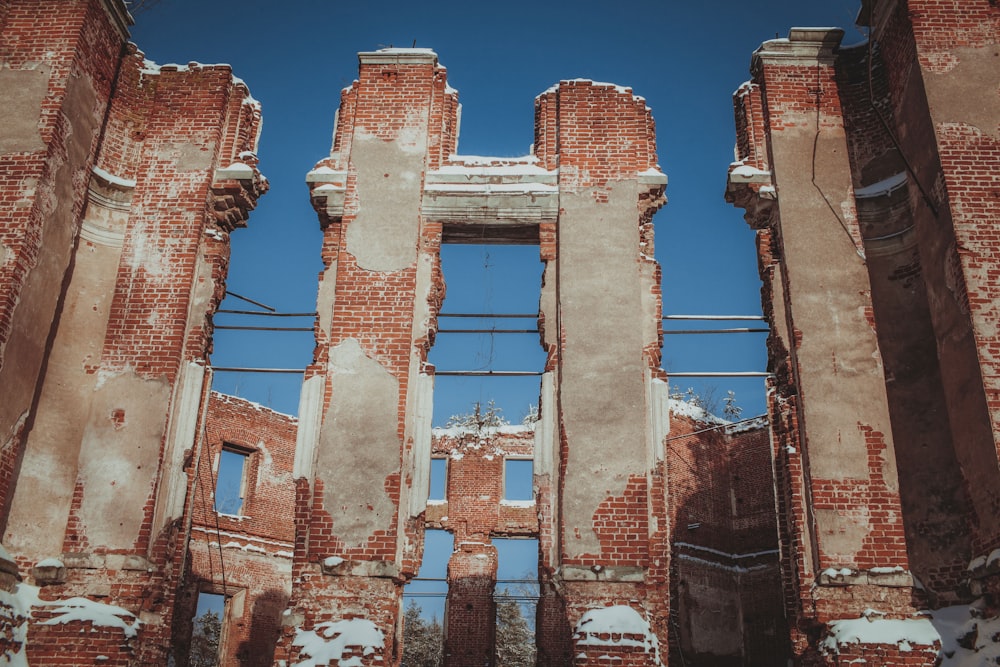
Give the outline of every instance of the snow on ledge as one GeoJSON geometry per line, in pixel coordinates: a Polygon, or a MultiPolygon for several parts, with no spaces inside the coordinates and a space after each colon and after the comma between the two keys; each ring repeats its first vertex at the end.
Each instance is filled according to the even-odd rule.
{"type": "Polygon", "coordinates": [[[52,611],[56,615],[52,618],[42,622],[42,625],[64,624],[76,621],[88,621],[94,626],[118,628],[122,630],[126,638],[130,639],[136,636],[141,622],[129,611],[120,607],[97,602],[81,597],[75,597],[67,600],[54,602],[42,602],[42,604],[57,607],[52,611]]]}
{"type": "Polygon", "coordinates": [[[646,620],[634,609],[625,605],[616,605],[607,607],[592,609],[584,613],[574,630],[573,638],[576,646],[628,646],[641,648],[646,652],[652,654],[654,665],[661,666],[658,650],[658,641],[646,620]]]}
{"type": "Polygon", "coordinates": [[[499,504],[503,506],[525,508],[535,507],[535,499],[527,500],[521,500],[501,499],[499,504]]]}
{"type": "Polygon", "coordinates": [[[552,85],[537,96],[536,99],[550,93],[556,92],[561,84],[570,83],[589,84],[595,87],[601,87],[614,88],[618,93],[631,95],[634,101],[645,102],[645,98],[641,96],[635,95],[631,87],[623,86],[618,84],[607,82],[597,81],[585,78],[563,79],[557,84],[552,85]]]}
{"type": "Polygon", "coordinates": [[[135,188],[137,180],[124,178],[114,175],[99,167],[95,166],[91,169],[95,175],[109,184],[118,186],[124,188],[135,188]]]}
{"type": "Polygon", "coordinates": [[[364,655],[370,655],[384,647],[385,635],[372,621],[365,619],[350,619],[333,622],[319,623],[314,630],[306,630],[296,629],[296,636],[292,641],[293,646],[301,647],[300,656],[307,658],[294,663],[293,667],[317,667],[331,664],[348,665],[361,665],[360,661],[341,662],[344,652],[350,647],[360,647],[364,655]]]}
{"type": "MultiPolygon", "coordinates": [[[[537,163],[540,160],[534,155],[528,155],[516,157],[505,157],[451,154],[448,159],[449,162],[461,163],[467,166],[497,166],[504,165],[508,166],[517,165],[528,165],[537,163]]],[[[447,164],[442,170],[448,168],[447,164]]]]}
{"type": "Polygon", "coordinates": [[[862,188],[856,189],[854,194],[856,199],[863,199],[889,195],[896,190],[906,185],[907,181],[907,173],[904,171],[889,177],[878,182],[862,188]]]}
{"type": "Polygon", "coordinates": [[[829,625],[829,634],[822,644],[823,649],[832,653],[838,653],[841,646],[853,644],[877,644],[897,646],[901,651],[912,651],[916,645],[921,650],[937,653],[935,645],[941,643],[941,637],[929,618],[889,619],[882,618],[880,613],[873,610],[867,610],[861,618],[831,621],[829,625]]]}

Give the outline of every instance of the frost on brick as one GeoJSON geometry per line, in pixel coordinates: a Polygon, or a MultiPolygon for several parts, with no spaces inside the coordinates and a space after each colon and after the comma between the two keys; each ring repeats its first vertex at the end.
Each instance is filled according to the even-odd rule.
{"type": "Polygon", "coordinates": [[[356,652],[359,648],[363,655],[368,656],[383,648],[385,640],[384,634],[372,621],[365,619],[350,619],[318,624],[314,630],[298,630],[292,645],[301,648],[300,657],[306,658],[295,663],[292,667],[316,667],[323,665],[335,664],[341,667],[359,667],[363,664],[359,656],[350,656],[345,660],[343,654],[356,652]]]}
{"type": "Polygon", "coordinates": [[[121,629],[126,638],[130,639],[136,636],[141,622],[129,611],[120,607],[97,602],[81,597],[74,597],[64,601],[42,604],[50,604],[56,606],[51,612],[56,615],[40,624],[45,625],[67,624],[73,622],[89,622],[95,627],[108,627],[121,629]]]}
{"type": "Polygon", "coordinates": [[[651,655],[653,665],[661,666],[658,649],[658,641],[647,621],[635,610],[623,604],[590,610],[584,613],[574,630],[573,640],[576,646],[607,647],[624,647],[639,648],[651,655]]]}
{"type": "Polygon", "coordinates": [[[19,583],[13,593],[0,590],[0,625],[11,628],[6,642],[0,648],[0,663],[21,667],[28,666],[26,651],[29,644],[28,628],[33,608],[40,609],[48,608],[53,617],[39,623],[41,625],[59,625],[77,622],[88,622],[93,627],[117,628],[122,631],[126,640],[133,639],[137,634],[142,622],[126,609],[79,597],[64,600],[46,601],[39,598],[39,587],[19,583]]]}

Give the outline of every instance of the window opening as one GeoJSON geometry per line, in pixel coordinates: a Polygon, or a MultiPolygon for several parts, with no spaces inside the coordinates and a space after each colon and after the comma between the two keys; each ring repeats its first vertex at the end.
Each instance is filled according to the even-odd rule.
{"type": "Polygon", "coordinates": [[[510,318],[504,314],[537,314],[540,295],[542,265],[537,245],[504,245],[453,243],[441,247],[442,271],[448,289],[439,320],[440,329],[428,358],[438,370],[435,385],[433,424],[444,427],[453,416],[470,414],[476,404],[487,406],[491,400],[507,422],[518,423],[528,414],[531,405],[537,405],[540,380],[538,375],[544,368],[545,358],[532,317],[510,318]],[[446,375],[452,371],[478,372],[484,375],[446,375]],[[503,375],[507,372],[529,372],[529,375],[503,375]]]}
{"type": "Polygon", "coordinates": [[[312,322],[316,315],[313,303],[288,304],[289,311],[279,312],[262,302],[268,299],[253,299],[228,291],[214,318],[214,343],[211,357],[213,390],[253,401],[273,410],[290,415],[297,414],[304,370],[311,360],[315,343],[312,322]]]}
{"type": "Polygon", "coordinates": [[[192,631],[189,652],[189,664],[193,667],[213,667],[219,664],[219,655],[224,621],[226,614],[226,596],[208,592],[199,592],[197,599],[196,611],[192,622],[192,631]]]}
{"type": "Polygon", "coordinates": [[[533,459],[525,459],[507,458],[504,462],[504,490],[503,499],[510,501],[534,501],[533,484],[533,459]]]}
{"type": "Polygon", "coordinates": [[[420,617],[429,621],[436,618],[442,625],[445,613],[445,602],[448,590],[447,579],[447,570],[448,562],[454,549],[454,536],[445,530],[429,529],[424,531],[424,549],[423,556],[417,576],[404,587],[404,607],[408,607],[412,601],[420,608],[420,617]]]}
{"type": "Polygon", "coordinates": [[[246,497],[249,459],[249,452],[239,450],[224,446],[220,454],[216,483],[215,498],[215,511],[221,514],[240,515],[244,508],[244,501],[246,497]]]}
{"type": "Polygon", "coordinates": [[[492,542],[498,553],[498,571],[494,597],[496,604],[496,649],[497,665],[534,666],[536,657],[535,624],[539,593],[538,574],[539,551],[537,539],[494,538],[492,542]]]}
{"type": "Polygon", "coordinates": [[[446,500],[447,478],[447,458],[432,458],[430,470],[430,487],[428,500],[435,501],[441,501],[446,500]]]}

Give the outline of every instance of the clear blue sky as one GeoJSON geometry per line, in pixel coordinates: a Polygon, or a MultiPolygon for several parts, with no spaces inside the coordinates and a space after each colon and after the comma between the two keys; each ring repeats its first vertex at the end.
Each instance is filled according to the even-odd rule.
{"type": "MultiPolygon", "coordinates": [[[[162,0],[137,15],[132,39],[157,63],[230,63],[263,106],[264,124],[259,156],[272,187],[250,219],[249,228],[234,233],[229,289],[285,311],[314,310],[321,238],[303,176],[329,149],[339,91],[357,76],[357,51],[416,45],[435,49],[464,105],[459,153],[502,156],[525,155],[532,140],[534,96],[559,80],[580,77],[626,85],[647,99],[657,123],[660,164],[669,177],[668,204],[656,217],[656,254],[664,269],[664,313],[755,314],[761,312],[753,237],[738,211],[722,201],[727,166],[733,157],[732,91],[747,78],[751,52],[764,40],[786,35],[791,26],[841,26],[847,30],[846,44],[862,39],[852,25],[859,3],[855,0],[806,3],[787,0],[688,2],[641,0],[625,4],[592,1],[558,2],[514,0],[502,3],[458,2],[274,2],[262,0],[162,0]]],[[[464,298],[455,278],[449,288],[448,310],[535,310],[537,289],[526,300],[507,302],[512,274],[531,283],[540,265],[514,251],[455,248],[444,269],[491,266],[482,283],[468,282],[464,298]]],[[[762,335],[722,336],[666,336],[666,370],[763,370],[766,362],[762,335]]],[[[312,355],[311,333],[218,333],[212,362],[219,366],[305,367],[312,355]]],[[[439,378],[435,423],[495,395],[510,420],[518,420],[537,394],[532,384],[510,391],[511,380],[457,381],[439,378]]],[[[534,336],[520,342],[498,338],[472,341],[463,357],[433,351],[439,368],[468,369],[497,358],[497,368],[537,369],[540,358],[534,336]]],[[[216,387],[294,415],[297,409],[299,377],[219,374],[216,387]]],[[[719,395],[732,388],[747,417],[765,411],[761,380],[713,380],[719,395]]],[[[698,380],[678,379],[671,384],[706,391],[698,380]]],[[[243,307],[231,298],[226,307],[243,307]]]]}

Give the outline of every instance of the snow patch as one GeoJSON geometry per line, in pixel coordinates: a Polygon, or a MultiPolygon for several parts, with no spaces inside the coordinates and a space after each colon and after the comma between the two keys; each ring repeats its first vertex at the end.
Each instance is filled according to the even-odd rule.
{"type": "Polygon", "coordinates": [[[540,161],[535,155],[529,155],[509,158],[492,156],[467,155],[451,154],[448,159],[449,162],[458,162],[470,166],[478,165],[481,166],[495,166],[496,163],[508,163],[508,165],[516,163],[525,164],[532,164],[540,161]]]}
{"type": "Polygon", "coordinates": [[[633,608],[623,605],[613,606],[589,610],[584,613],[574,630],[574,640],[577,646],[628,646],[640,648],[653,655],[653,665],[662,665],[659,658],[657,638],[652,632],[647,621],[633,608]]]}
{"type": "Polygon", "coordinates": [[[103,180],[111,184],[126,188],[134,188],[136,185],[136,180],[124,178],[114,175],[99,167],[95,166],[91,169],[93,173],[103,180]]]}
{"type": "Polygon", "coordinates": [[[749,179],[758,176],[765,176],[770,177],[770,172],[768,171],[762,170],[747,164],[740,164],[731,171],[730,175],[745,179],[749,179]]]}
{"type": "Polygon", "coordinates": [[[42,602],[43,605],[56,607],[52,612],[57,615],[41,623],[43,625],[54,625],[80,621],[90,622],[93,626],[110,627],[121,629],[126,638],[130,639],[136,636],[141,622],[129,611],[120,607],[97,602],[81,597],[75,597],[64,601],[42,602]]]}
{"type": "Polygon", "coordinates": [[[718,417],[705,410],[701,407],[692,403],[685,401],[671,398],[669,401],[669,407],[671,414],[686,416],[696,421],[704,423],[723,425],[729,424],[729,421],[718,417]]]}
{"type": "Polygon", "coordinates": [[[535,500],[517,500],[501,499],[499,504],[502,506],[531,508],[535,506],[535,500]]]}
{"type": "Polygon", "coordinates": [[[235,162],[224,168],[227,175],[233,178],[239,179],[243,178],[248,179],[252,179],[254,175],[254,169],[251,167],[241,162],[235,162]]]}
{"type": "MultiPolygon", "coordinates": [[[[534,156],[526,156],[534,159],[519,158],[512,160],[493,158],[494,161],[510,162],[505,164],[475,162],[449,165],[445,165],[431,173],[449,175],[484,176],[553,175],[557,172],[550,172],[536,164],[537,160],[534,156]]],[[[464,156],[452,156],[453,160],[457,161],[464,156]]]]}
{"type": "Polygon", "coordinates": [[[330,568],[338,566],[344,562],[343,558],[336,556],[331,556],[324,559],[323,564],[325,567],[330,568]]]}
{"type": "Polygon", "coordinates": [[[41,568],[61,568],[65,567],[64,563],[57,558],[46,558],[36,563],[34,567],[41,568]]]}
{"type": "Polygon", "coordinates": [[[301,648],[300,655],[306,658],[295,663],[295,667],[317,667],[321,665],[338,664],[342,666],[355,664],[360,665],[360,661],[342,661],[344,652],[349,648],[361,648],[364,655],[370,655],[384,646],[385,639],[384,634],[372,621],[365,619],[350,619],[318,624],[313,631],[297,629],[293,645],[301,648]]]}
{"type": "Polygon", "coordinates": [[[931,648],[923,649],[936,653],[935,644],[941,641],[941,637],[929,618],[891,619],[881,618],[878,612],[867,610],[866,615],[856,619],[848,619],[833,621],[829,624],[830,635],[822,642],[824,650],[837,654],[841,646],[852,644],[872,644],[895,645],[902,651],[913,651],[913,644],[931,648]]]}
{"type": "Polygon", "coordinates": [[[854,194],[856,199],[872,198],[891,194],[894,191],[906,185],[907,181],[907,173],[904,171],[889,177],[878,182],[862,188],[856,189],[854,194]]]}
{"type": "Polygon", "coordinates": [[[849,576],[854,572],[849,568],[842,568],[838,569],[834,568],[827,568],[821,574],[830,578],[836,578],[840,576],[849,576]]]}

